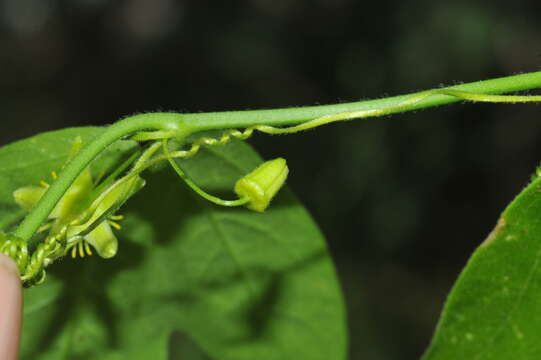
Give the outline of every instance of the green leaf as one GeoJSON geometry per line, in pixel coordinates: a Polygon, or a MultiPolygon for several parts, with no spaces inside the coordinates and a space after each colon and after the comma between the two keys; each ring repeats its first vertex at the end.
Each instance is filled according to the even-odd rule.
{"type": "Polygon", "coordinates": [[[541,330],[541,178],[537,177],[504,211],[496,227],[481,246],[474,253],[455,285],[448,299],[432,343],[423,359],[428,360],[465,359],[487,360],[528,359],[537,359],[541,357],[541,344],[539,337],[541,330]]]}
{"type": "MultiPolygon", "coordinates": [[[[158,172],[142,175],[147,181],[147,187],[134,196],[121,211],[125,213],[117,257],[107,260],[96,257],[75,260],[67,259],[52,265],[45,284],[26,291],[21,359],[166,359],[177,355],[186,360],[213,358],[223,360],[262,359],[345,359],[347,345],[344,307],[334,269],[322,236],[308,214],[287,189],[282,190],[268,210],[261,215],[242,208],[231,209],[215,206],[196,196],[180,181],[171,169],[165,168],[158,172]]],[[[69,149],[69,138],[81,132],[89,135],[100,130],[83,128],[49,133],[8,146],[0,150],[0,165],[11,157],[10,147],[19,148],[19,175],[1,185],[0,219],[14,208],[10,197],[12,189],[37,181],[55,167],[60,166],[69,149]],[[55,160],[38,168],[28,169],[23,165],[33,159],[38,164],[46,158],[30,149],[28,159],[23,154],[37,142],[41,146],[49,146],[48,154],[55,160]],[[65,138],[64,145],[53,149],[49,141],[65,138]]],[[[209,192],[231,197],[235,181],[255,168],[262,161],[245,143],[235,142],[227,146],[203,149],[198,155],[181,163],[186,173],[209,192]]],[[[7,173],[0,168],[0,180],[7,173]]]]}

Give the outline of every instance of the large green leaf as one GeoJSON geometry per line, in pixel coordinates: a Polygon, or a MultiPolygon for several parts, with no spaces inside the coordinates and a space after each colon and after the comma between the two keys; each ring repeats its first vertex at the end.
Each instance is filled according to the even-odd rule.
{"type": "MultiPolygon", "coordinates": [[[[217,207],[193,195],[168,168],[153,174],[146,174],[147,186],[132,199],[122,211],[126,214],[118,256],[108,261],[96,257],[74,260],[68,259],[52,265],[46,283],[26,291],[22,359],[165,359],[176,354],[182,359],[322,359],[344,359],[346,350],[345,318],[343,303],[333,267],[322,236],[306,212],[286,188],[263,215],[242,208],[230,209],[217,207]]],[[[15,208],[10,193],[17,187],[38,181],[65,161],[71,139],[78,134],[88,138],[102,130],[94,128],[81,128],[43,134],[0,149],[0,219],[6,218],[15,208]]],[[[229,195],[235,181],[260,163],[260,159],[245,143],[235,142],[227,146],[204,149],[197,156],[181,163],[188,174],[209,191],[229,195]]],[[[102,159],[113,159],[120,152],[114,151],[102,159]]]]}
{"type": "Polygon", "coordinates": [[[428,360],[466,359],[477,360],[541,359],[541,178],[537,177],[504,211],[495,228],[485,241],[474,253],[450,294],[432,343],[423,359],[428,360]]]}

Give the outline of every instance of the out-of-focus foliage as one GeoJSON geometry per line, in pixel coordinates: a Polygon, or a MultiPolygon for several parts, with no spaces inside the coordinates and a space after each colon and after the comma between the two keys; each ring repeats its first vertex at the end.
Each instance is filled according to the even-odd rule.
{"type": "MultiPolygon", "coordinates": [[[[55,1],[51,0],[0,0],[0,101],[3,125],[1,144],[45,130],[75,125],[110,123],[129,113],[156,110],[205,111],[327,103],[382,96],[462,81],[471,81],[539,68],[541,31],[538,25],[540,2],[474,1],[436,2],[424,0],[362,2],[350,0],[218,2],[214,1],[132,0],[120,2],[104,0],[55,1]]],[[[267,158],[285,156],[292,171],[288,182],[312,212],[328,238],[348,299],[352,359],[411,359],[419,356],[428,344],[445,296],[470,253],[493,227],[499,213],[525,183],[538,162],[541,151],[539,108],[532,105],[455,105],[448,108],[329,126],[322,131],[279,137],[256,136],[252,142],[267,158]]]]}

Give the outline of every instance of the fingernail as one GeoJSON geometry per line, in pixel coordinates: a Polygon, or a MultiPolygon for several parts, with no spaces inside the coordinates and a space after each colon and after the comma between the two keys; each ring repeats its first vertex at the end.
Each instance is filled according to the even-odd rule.
{"type": "Polygon", "coordinates": [[[22,290],[18,270],[12,259],[1,253],[0,254],[0,359],[11,360],[16,360],[19,346],[19,340],[21,325],[22,299],[22,290]]]}

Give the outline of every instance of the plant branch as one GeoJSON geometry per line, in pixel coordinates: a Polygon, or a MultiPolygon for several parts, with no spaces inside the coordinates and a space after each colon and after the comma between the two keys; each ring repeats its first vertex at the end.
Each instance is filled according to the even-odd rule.
{"type": "MultiPolygon", "coordinates": [[[[485,100],[477,94],[499,94],[532,89],[541,87],[541,71],[442,88],[380,99],[339,104],[266,110],[238,111],[182,114],[168,113],[152,113],[135,115],[124,119],[106,128],[103,133],[81,150],[66,166],[58,178],[50,187],[34,208],[21,223],[14,234],[27,242],[47,218],[65,192],[85,167],[100,153],[116,140],[138,132],[153,130],[155,133],[146,133],[140,140],[161,139],[172,136],[182,138],[192,133],[205,130],[216,129],[247,128],[252,127],[260,131],[271,133],[282,133],[298,131],[336,121],[384,115],[421,109],[464,100],[498,102],[494,96],[492,100],[485,100]],[[288,125],[299,125],[288,130],[272,128],[272,126],[286,126],[288,125]],[[459,96],[457,92],[469,92],[470,96],[459,96]]],[[[506,102],[520,102],[522,97],[510,97],[506,102]]]]}
{"type": "MultiPolygon", "coordinates": [[[[379,99],[330,105],[326,105],[265,110],[234,111],[185,114],[185,125],[193,129],[202,130],[229,128],[242,128],[257,125],[265,125],[280,126],[297,124],[321,117],[341,113],[367,111],[394,108],[409,98],[425,92],[421,92],[379,99]]],[[[541,71],[517,75],[441,88],[436,90],[453,90],[487,94],[500,94],[537,88],[541,88],[541,71]]],[[[464,99],[453,96],[440,94],[431,96],[407,107],[402,107],[391,113],[397,113],[410,111],[462,101],[464,99]]]]}

